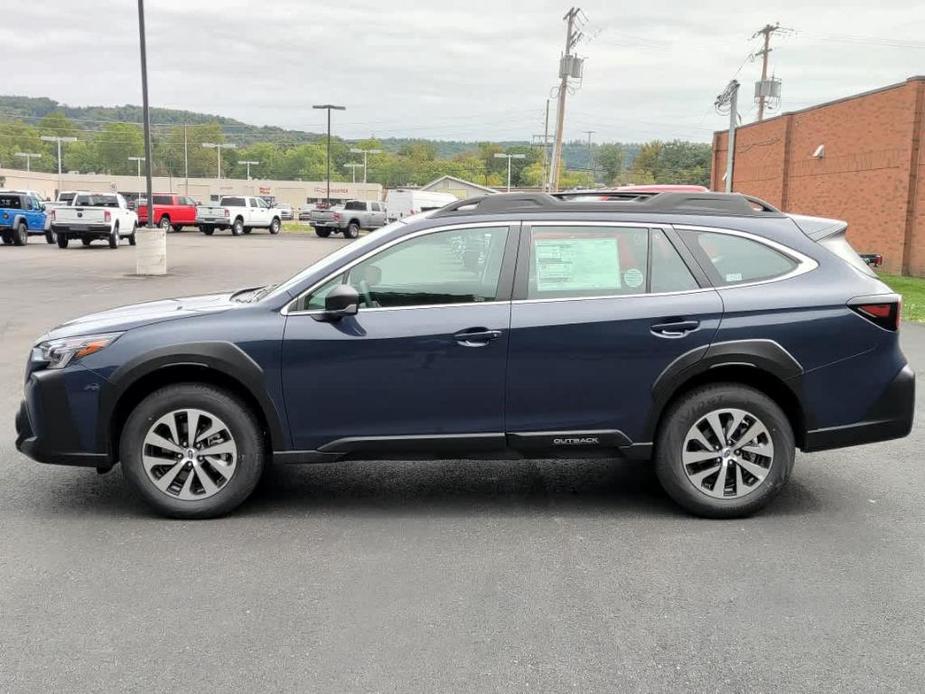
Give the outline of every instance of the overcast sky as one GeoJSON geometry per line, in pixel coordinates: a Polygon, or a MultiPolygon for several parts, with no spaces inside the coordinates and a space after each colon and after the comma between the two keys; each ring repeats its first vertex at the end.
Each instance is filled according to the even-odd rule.
{"type": "MultiPolygon", "coordinates": [[[[313,103],[345,104],[347,112],[334,115],[335,133],[352,139],[371,135],[453,139],[524,139],[543,132],[544,103],[556,84],[557,62],[564,43],[566,3],[541,0],[468,0],[459,3],[387,0],[259,0],[146,0],[151,105],[225,115],[250,123],[323,131],[323,113],[310,109],[313,103]]],[[[755,119],[751,85],[760,75],[760,64],[745,60],[760,45],[749,37],[768,21],[795,29],[794,34],[774,37],[770,66],[783,81],[783,111],[791,110],[925,74],[925,11],[922,0],[791,0],[772,2],[701,0],[694,2],[588,0],[580,5],[589,19],[578,52],[587,58],[584,83],[568,99],[565,137],[586,137],[582,131],[595,129],[594,140],[709,139],[713,130],[724,127],[724,119],[713,112],[712,100],[736,72],[743,86],[740,108],[745,123],[755,119]]],[[[0,45],[4,46],[2,93],[49,97],[72,106],[141,104],[137,20],[134,0],[5,0],[0,45]]]]}

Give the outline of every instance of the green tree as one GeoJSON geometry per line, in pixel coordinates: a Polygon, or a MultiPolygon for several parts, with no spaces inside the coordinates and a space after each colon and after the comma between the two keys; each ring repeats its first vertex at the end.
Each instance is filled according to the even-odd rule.
{"type": "Polygon", "coordinates": [[[144,141],[141,126],[127,123],[110,123],[105,126],[95,140],[95,147],[98,164],[101,170],[114,174],[131,175],[137,171],[137,166],[135,162],[129,160],[129,157],[137,157],[144,156],[144,141]]]}
{"type": "Polygon", "coordinates": [[[26,160],[16,157],[17,152],[39,153],[43,157],[32,160],[31,166],[33,170],[46,171],[56,170],[56,162],[53,157],[49,157],[45,143],[40,140],[39,132],[36,128],[21,121],[0,122],[0,162],[5,167],[26,169],[26,160]]]}
{"type": "Polygon", "coordinates": [[[605,184],[609,185],[613,185],[623,171],[624,161],[624,151],[621,145],[613,143],[606,143],[599,146],[596,153],[596,163],[603,171],[605,184]]]}

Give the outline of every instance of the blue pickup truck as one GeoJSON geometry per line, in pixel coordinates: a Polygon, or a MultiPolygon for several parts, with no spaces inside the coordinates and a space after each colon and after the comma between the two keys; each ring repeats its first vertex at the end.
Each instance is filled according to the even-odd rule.
{"type": "Polygon", "coordinates": [[[4,245],[14,245],[21,246],[27,243],[29,234],[45,234],[47,242],[46,219],[44,205],[40,199],[29,193],[17,192],[0,192],[0,236],[4,245]]]}

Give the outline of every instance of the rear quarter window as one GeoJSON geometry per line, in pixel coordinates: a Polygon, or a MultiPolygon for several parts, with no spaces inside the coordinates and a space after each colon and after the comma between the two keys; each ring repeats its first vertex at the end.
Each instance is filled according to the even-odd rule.
{"type": "Polygon", "coordinates": [[[719,286],[732,286],[745,283],[764,281],[784,276],[797,268],[798,263],[788,256],[760,242],[744,237],[731,234],[714,232],[688,231],[684,236],[692,251],[701,258],[713,280],[719,286]]]}
{"type": "Polygon", "coordinates": [[[161,195],[153,195],[153,203],[157,205],[171,205],[173,201],[171,196],[161,195]]]}
{"type": "Polygon", "coordinates": [[[221,206],[236,207],[246,207],[245,198],[241,197],[222,197],[220,203],[221,206]]]}
{"type": "Polygon", "coordinates": [[[22,203],[21,198],[17,195],[0,195],[0,208],[9,209],[22,209],[22,203]]]}

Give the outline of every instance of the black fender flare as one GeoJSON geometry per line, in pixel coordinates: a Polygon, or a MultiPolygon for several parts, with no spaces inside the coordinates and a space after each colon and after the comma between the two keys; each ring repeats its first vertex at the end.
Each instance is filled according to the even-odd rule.
{"type": "Polygon", "coordinates": [[[801,381],[804,370],[796,358],[776,341],[767,339],[751,339],[721,342],[699,347],[679,356],[664,369],[654,382],[651,390],[652,404],[646,426],[646,440],[652,441],[664,409],[673,396],[691,380],[714,369],[725,367],[746,367],[770,375],[782,383],[800,400],[801,381]]]}
{"type": "Polygon", "coordinates": [[[233,343],[224,341],[208,341],[175,346],[167,346],[154,349],[128,361],[115,370],[108,378],[111,387],[106,389],[101,397],[98,430],[99,441],[109,442],[116,414],[127,415],[117,410],[125,394],[141,379],[159,370],[175,367],[198,367],[215,371],[243,386],[258,405],[267,424],[271,446],[276,449],[288,448],[288,443],[282,424],[282,419],[276,405],[267,392],[264,371],[250,356],[233,343]]]}

